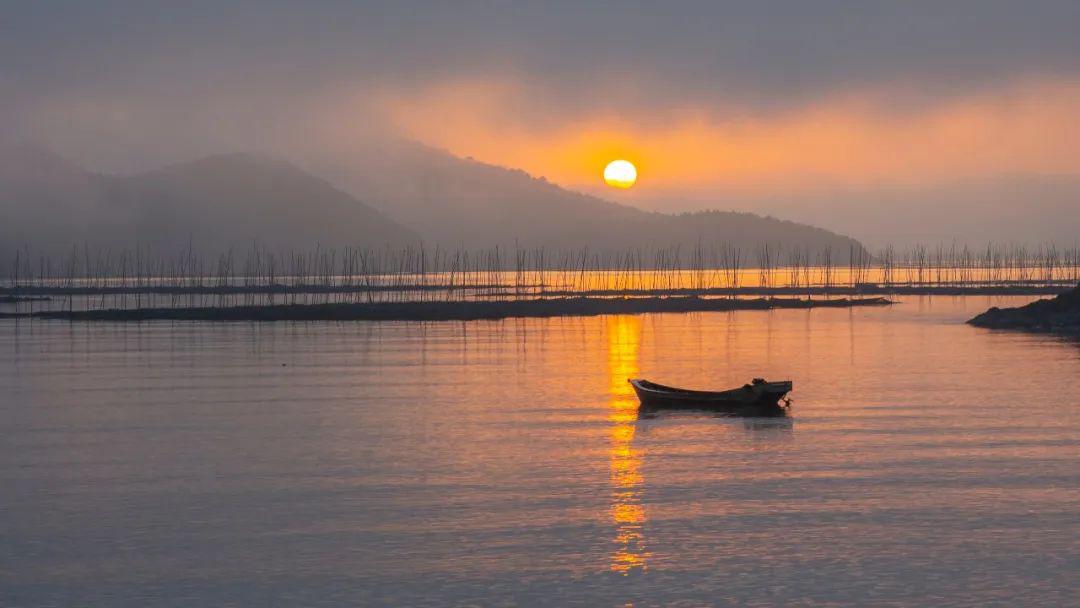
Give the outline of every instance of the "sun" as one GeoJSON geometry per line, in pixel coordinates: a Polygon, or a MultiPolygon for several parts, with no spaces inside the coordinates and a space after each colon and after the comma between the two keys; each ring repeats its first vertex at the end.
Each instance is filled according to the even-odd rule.
{"type": "Polygon", "coordinates": [[[636,183],[637,177],[637,171],[634,165],[628,161],[624,160],[613,160],[604,169],[603,176],[606,183],[610,186],[624,189],[632,187],[636,183]]]}

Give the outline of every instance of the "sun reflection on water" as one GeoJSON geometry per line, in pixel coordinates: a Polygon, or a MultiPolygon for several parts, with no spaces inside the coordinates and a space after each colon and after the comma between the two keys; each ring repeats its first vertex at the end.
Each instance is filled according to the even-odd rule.
{"type": "Polygon", "coordinates": [[[609,435],[612,497],[611,515],[615,528],[615,550],[612,556],[611,570],[623,574],[646,569],[647,553],[643,530],[646,516],[642,501],[643,476],[641,471],[642,455],[633,445],[638,404],[632,388],[626,380],[637,375],[641,327],[641,318],[636,316],[611,316],[606,322],[610,384],[610,401],[608,418],[611,423],[609,435]]]}

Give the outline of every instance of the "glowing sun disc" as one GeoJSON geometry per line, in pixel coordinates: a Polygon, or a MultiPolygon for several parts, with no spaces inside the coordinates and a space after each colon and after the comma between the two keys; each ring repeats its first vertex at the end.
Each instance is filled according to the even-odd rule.
{"type": "Polygon", "coordinates": [[[628,161],[624,160],[613,160],[604,169],[603,176],[606,183],[610,186],[618,188],[629,188],[633,186],[637,179],[637,171],[634,165],[628,161]]]}

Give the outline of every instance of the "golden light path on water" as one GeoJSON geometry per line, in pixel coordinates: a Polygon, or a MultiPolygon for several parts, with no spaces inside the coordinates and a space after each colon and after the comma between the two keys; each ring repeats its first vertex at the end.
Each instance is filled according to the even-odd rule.
{"type": "Polygon", "coordinates": [[[198,605],[545,606],[1074,606],[1080,431],[1077,391],[1066,379],[1080,377],[1080,350],[1074,340],[973,328],[963,321],[989,307],[1025,305],[1032,297],[905,297],[892,307],[520,319],[458,323],[0,323],[0,476],[18,489],[4,494],[4,550],[21,557],[0,568],[0,606],[144,605],[147,597],[185,598],[198,605]],[[628,376],[692,387],[730,388],[758,375],[795,381],[793,418],[767,422],[692,414],[638,417],[628,376]]]}
{"type": "Polygon", "coordinates": [[[643,476],[641,472],[642,456],[633,444],[638,404],[635,394],[626,379],[637,376],[639,369],[638,360],[642,329],[640,316],[611,316],[606,318],[606,326],[610,383],[610,402],[608,418],[610,422],[610,457],[612,504],[611,515],[615,529],[615,550],[612,556],[611,570],[625,574],[635,570],[646,570],[648,553],[644,535],[646,515],[642,500],[643,476]]]}

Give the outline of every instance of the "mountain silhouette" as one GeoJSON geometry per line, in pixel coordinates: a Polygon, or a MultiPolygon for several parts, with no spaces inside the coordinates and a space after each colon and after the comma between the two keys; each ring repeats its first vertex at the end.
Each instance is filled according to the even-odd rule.
{"type": "Polygon", "coordinates": [[[479,162],[414,142],[381,141],[377,147],[361,146],[314,158],[309,165],[345,190],[369,202],[388,216],[420,234],[426,242],[447,246],[488,247],[496,245],[529,247],[578,248],[619,251],[634,247],[648,248],[681,246],[686,250],[697,246],[732,245],[748,253],[766,244],[788,248],[799,247],[816,253],[830,247],[836,259],[845,261],[850,251],[865,251],[857,240],[816,227],[743,212],[711,211],[677,214],[650,212],[572,191],[522,171],[479,162]]]}
{"type": "Polygon", "coordinates": [[[699,244],[706,248],[723,244],[740,248],[747,263],[762,245],[803,248],[814,254],[829,247],[837,263],[843,263],[850,251],[864,252],[858,241],[819,228],[748,213],[712,211],[678,214],[648,212],[572,191],[526,173],[474,161],[411,142],[401,142],[364,155],[343,155],[306,165],[332,182],[286,161],[252,154],[220,154],[133,175],[96,174],[44,149],[26,145],[0,149],[0,247],[7,252],[28,247],[38,253],[55,255],[86,243],[91,249],[147,247],[163,254],[175,254],[191,246],[208,255],[250,247],[255,241],[277,251],[354,247],[378,248],[420,243],[447,248],[544,247],[553,249],[588,248],[594,252],[681,246],[687,253],[699,244]]]}
{"type": "Polygon", "coordinates": [[[310,250],[318,244],[328,247],[399,245],[420,240],[417,234],[390,220],[376,210],[325,181],[283,161],[250,154],[217,155],[130,176],[111,176],[88,172],[73,163],[40,148],[21,146],[0,153],[0,211],[5,219],[0,230],[0,247],[29,247],[37,252],[54,253],[85,244],[93,248],[129,248],[140,246],[170,255],[190,246],[211,254],[250,247],[256,240],[276,250],[310,250]]]}

